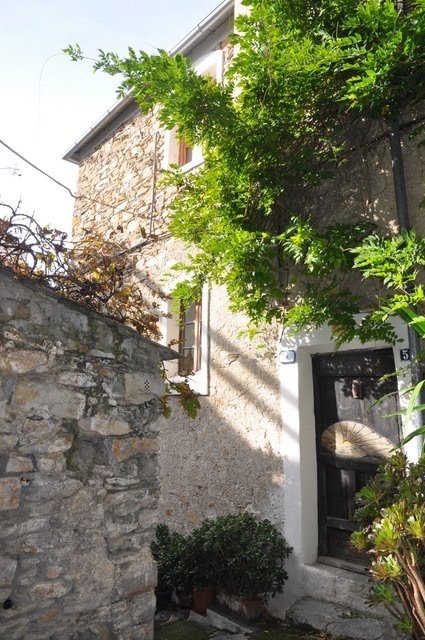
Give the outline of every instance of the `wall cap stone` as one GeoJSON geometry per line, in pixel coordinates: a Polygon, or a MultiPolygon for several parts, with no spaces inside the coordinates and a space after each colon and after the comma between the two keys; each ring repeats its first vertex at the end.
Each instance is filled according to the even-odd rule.
{"type": "Polygon", "coordinates": [[[177,357],[177,353],[167,347],[139,334],[136,330],[105,315],[100,314],[60,295],[48,287],[38,283],[30,278],[18,276],[9,268],[0,265],[0,276],[11,281],[19,281],[24,287],[33,291],[38,295],[50,298],[62,305],[88,317],[106,324],[111,329],[119,328],[120,333],[125,337],[134,338],[150,346],[155,348],[158,352],[160,359],[165,360],[171,360],[177,357]]]}

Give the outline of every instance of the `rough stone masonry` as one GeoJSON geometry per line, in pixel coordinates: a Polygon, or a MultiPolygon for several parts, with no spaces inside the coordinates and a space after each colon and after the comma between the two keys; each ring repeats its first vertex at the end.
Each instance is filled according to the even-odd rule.
{"type": "Polygon", "coordinates": [[[163,385],[157,361],[171,356],[169,350],[143,338],[130,329],[55,296],[52,292],[29,281],[18,279],[9,271],[0,268],[0,640],[150,640],[153,636],[154,590],[156,582],[156,568],[149,551],[157,516],[158,482],[158,418],[163,385]]]}

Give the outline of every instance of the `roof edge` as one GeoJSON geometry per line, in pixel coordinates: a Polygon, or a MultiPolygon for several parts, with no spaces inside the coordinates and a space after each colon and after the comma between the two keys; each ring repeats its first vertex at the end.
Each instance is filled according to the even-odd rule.
{"type": "Polygon", "coordinates": [[[234,6],[234,0],[223,0],[224,1],[219,5],[209,14],[190,32],[169,51],[170,55],[182,54],[187,55],[199,45],[208,33],[212,33],[228,19],[233,16],[234,6]]]}
{"type": "Polygon", "coordinates": [[[130,94],[118,102],[101,117],[83,136],[78,142],[65,153],[62,159],[78,165],[92,150],[122,124],[127,121],[140,110],[130,94]]]}
{"type": "MultiPolygon", "coordinates": [[[[62,159],[79,165],[91,151],[108,137],[120,126],[132,118],[140,110],[130,94],[118,102],[111,108],[66,152],[62,159]]],[[[228,20],[233,16],[234,0],[225,0],[209,14],[190,32],[169,51],[170,55],[182,54],[188,56],[197,48],[208,35],[213,33],[228,20]]]]}

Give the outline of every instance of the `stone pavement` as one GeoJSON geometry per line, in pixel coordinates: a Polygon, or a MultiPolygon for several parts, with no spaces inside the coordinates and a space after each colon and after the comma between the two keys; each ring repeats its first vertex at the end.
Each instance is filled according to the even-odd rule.
{"type": "Polygon", "coordinates": [[[304,598],[295,603],[288,613],[288,619],[294,626],[276,625],[266,629],[250,625],[217,608],[209,609],[205,617],[192,612],[186,620],[187,612],[178,611],[165,613],[157,615],[157,620],[160,624],[157,628],[155,640],[249,640],[303,640],[325,638],[352,640],[396,640],[402,638],[393,629],[389,620],[379,619],[330,603],[308,598],[304,598]]]}
{"type": "Polygon", "coordinates": [[[310,640],[322,638],[324,640],[324,636],[310,633],[290,631],[283,627],[272,630],[258,631],[250,636],[243,633],[234,633],[219,631],[205,624],[201,624],[189,619],[177,622],[172,622],[156,628],[155,636],[155,640],[249,640],[249,638],[257,640],[310,640]]]}
{"type": "Polygon", "coordinates": [[[368,616],[338,605],[309,598],[303,598],[294,604],[288,613],[288,619],[296,625],[309,627],[336,637],[342,637],[348,640],[396,640],[403,637],[396,633],[389,618],[379,619],[373,616],[373,612],[368,616]]]}
{"type": "MultiPolygon", "coordinates": [[[[320,639],[324,640],[325,636],[321,633],[296,629],[292,627],[276,621],[263,622],[253,627],[242,621],[239,631],[236,618],[230,613],[228,617],[220,611],[208,610],[207,616],[201,616],[191,611],[186,619],[187,613],[177,609],[172,612],[160,612],[156,617],[155,640],[307,640],[320,639]]],[[[334,635],[331,640],[338,640],[334,635]]]]}

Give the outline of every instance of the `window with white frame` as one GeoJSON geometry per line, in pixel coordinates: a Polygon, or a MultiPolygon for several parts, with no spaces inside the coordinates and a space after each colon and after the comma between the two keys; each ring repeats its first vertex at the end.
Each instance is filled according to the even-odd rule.
{"type": "Polygon", "coordinates": [[[166,306],[169,317],[162,319],[161,330],[163,343],[168,345],[179,354],[179,358],[165,363],[167,375],[171,381],[177,382],[187,379],[193,391],[202,395],[208,394],[209,390],[208,359],[209,352],[208,335],[208,322],[209,290],[207,284],[203,288],[201,299],[186,309],[172,313],[172,304],[171,299],[166,306]]]}
{"type": "Polygon", "coordinates": [[[178,350],[180,357],[178,365],[178,373],[182,376],[186,376],[193,375],[200,370],[202,349],[201,341],[202,327],[202,303],[199,301],[190,305],[186,310],[181,306],[179,322],[179,335],[178,350]]]}
{"type": "MultiPolygon", "coordinates": [[[[177,127],[172,130],[165,132],[164,149],[164,155],[162,164],[162,168],[166,169],[171,165],[177,165],[185,172],[189,171],[203,163],[203,157],[201,145],[189,146],[183,139],[179,138],[177,127]]],[[[212,77],[217,83],[221,83],[223,75],[223,51],[219,49],[210,53],[195,65],[195,70],[199,75],[212,77]]]]}

